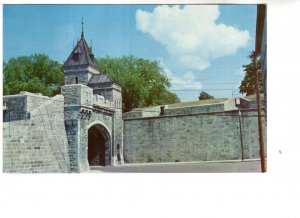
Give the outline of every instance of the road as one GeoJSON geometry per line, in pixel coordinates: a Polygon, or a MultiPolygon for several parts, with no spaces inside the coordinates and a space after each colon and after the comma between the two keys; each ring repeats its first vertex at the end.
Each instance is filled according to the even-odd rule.
{"type": "Polygon", "coordinates": [[[248,160],[244,161],[237,161],[215,162],[209,162],[187,163],[160,163],[138,164],[128,164],[117,166],[106,166],[108,167],[95,166],[91,167],[90,173],[256,173],[261,172],[260,164],[260,160],[248,160]]]}

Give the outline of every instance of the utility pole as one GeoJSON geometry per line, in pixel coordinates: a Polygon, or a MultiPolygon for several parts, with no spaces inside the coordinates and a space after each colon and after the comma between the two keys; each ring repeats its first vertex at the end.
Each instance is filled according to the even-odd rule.
{"type": "Polygon", "coordinates": [[[261,172],[266,172],[265,154],[264,141],[263,131],[262,124],[262,119],[261,104],[261,100],[259,84],[259,70],[257,64],[257,54],[255,54],[254,58],[255,64],[255,68],[256,86],[257,103],[258,119],[259,137],[260,150],[261,166],[261,172]]]}
{"type": "Polygon", "coordinates": [[[241,121],[241,117],[242,115],[240,109],[239,112],[239,122],[240,136],[241,147],[242,157],[242,161],[244,161],[244,157],[243,144],[243,139],[242,130],[241,121]]]}

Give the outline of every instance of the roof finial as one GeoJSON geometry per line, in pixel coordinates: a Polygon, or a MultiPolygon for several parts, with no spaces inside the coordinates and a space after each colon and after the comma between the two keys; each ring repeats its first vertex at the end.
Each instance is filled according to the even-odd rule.
{"type": "Polygon", "coordinates": [[[83,24],[84,26],[83,17],[82,15],[82,22],[81,20],[82,30],[81,37],[84,37],[83,24]]]}
{"type": "Polygon", "coordinates": [[[91,44],[90,48],[92,51],[92,41],[91,39],[91,44]]]}

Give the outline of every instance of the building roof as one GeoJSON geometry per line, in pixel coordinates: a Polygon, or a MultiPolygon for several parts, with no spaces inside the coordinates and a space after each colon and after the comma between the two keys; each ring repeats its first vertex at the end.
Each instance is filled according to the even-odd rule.
{"type": "Polygon", "coordinates": [[[85,67],[89,66],[94,68],[98,70],[98,69],[94,56],[91,49],[88,45],[85,39],[84,40],[84,35],[82,34],[80,39],[69,56],[67,60],[64,64],[64,69],[69,69],[75,67],[81,67],[79,66],[85,67]]]}
{"type": "Polygon", "coordinates": [[[90,79],[88,83],[89,84],[105,83],[109,83],[114,81],[107,75],[105,74],[94,74],[90,79]]]}

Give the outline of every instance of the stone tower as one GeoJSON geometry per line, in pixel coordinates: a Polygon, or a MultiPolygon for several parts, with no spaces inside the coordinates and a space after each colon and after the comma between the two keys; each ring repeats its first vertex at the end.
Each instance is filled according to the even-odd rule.
{"type": "Polygon", "coordinates": [[[92,88],[94,94],[98,94],[103,96],[110,101],[114,102],[115,108],[122,109],[122,99],[121,86],[113,80],[107,75],[103,73],[99,70],[93,53],[91,47],[89,47],[86,41],[82,32],[80,40],[79,40],[63,66],[65,77],[65,85],[76,84],[82,84],[88,86],[92,88]]]}
{"type": "Polygon", "coordinates": [[[62,88],[62,93],[64,96],[64,102],[65,125],[68,141],[71,171],[76,172],[80,172],[88,170],[92,166],[101,166],[114,165],[123,163],[123,131],[122,108],[122,93],[121,86],[98,68],[92,49],[88,45],[84,37],[83,28],[82,29],[81,37],[77,44],[64,64],[65,84],[62,88]]]}

